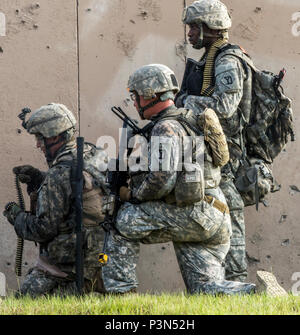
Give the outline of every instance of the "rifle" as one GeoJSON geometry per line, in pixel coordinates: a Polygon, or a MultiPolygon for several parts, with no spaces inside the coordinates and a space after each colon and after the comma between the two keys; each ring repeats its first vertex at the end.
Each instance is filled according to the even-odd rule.
{"type": "MultiPolygon", "coordinates": [[[[99,255],[98,261],[104,266],[108,260],[108,256],[105,251],[106,249],[108,238],[112,230],[116,230],[115,223],[119,208],[122,204],[119,192],[121,186],[128,186],[127,182],[128,176],[128,171],[120,171],[121,162],[124,167],[124,154],[127,148],[129,139],[137,134],[147,138],[147,129],[148,125],[142,129],[137,126],[137,121],[132,119],[119,107],[114,106],[110,110],[123,121],[122,133],[120,141],[120,148],[117,159],[110,161],[116,165],[114,165],[115,169],[112,171],[108,171],[107,181],[109,185],[110,195],[105,198],[104,202],[103,211],[105,214],[105,219],[102,226],[105,231],[105,236],[103,250],[99,255]],[[126,133],[128,125],[131,129],[130,135],[124,134],[126,133]]],[[[131,154],[132,150],[130,147],[127,153],[127,157],[131,154]]]]}
{"type": "Polygon", "coordinates": [[[75,201],[76,223],[75,229],[76,237],[76,262],[75,266],[76,272],[76,281],[77,293],[82,296],[83,290],[84,279],[83,268],[83,254],[82,250],[83,242],[82,221],[83,209],[82,193],[83,189],[83,157],[84,137],[77,137],[77,161],[75,181],[76,182],[75,189],[75,201]]]}

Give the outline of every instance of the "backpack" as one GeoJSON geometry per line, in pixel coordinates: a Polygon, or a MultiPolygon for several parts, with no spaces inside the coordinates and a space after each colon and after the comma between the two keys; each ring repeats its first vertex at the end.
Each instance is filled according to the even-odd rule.
{"type": "Polygon", "coordinates": [[[243,137],[247,155],[242,161],[242,163],[235,176],[235,184],[241,195],[246,207],[255,204],[258,210],[258,202],[263,202],[265,205],[265,196],[270,192],[277,192],[280,188],[273,176],[270,164],[272,164],[274,160],[284,148],[290,135],[291,141],[295,141],[295,135],[293,129],[293,115],[291,106],[292,102],[284,93],[281,83],[286,72],[283,68],[277,76],[271,72],[258,70],[249,56],[238,46],[229,44],[220,50],[217,57],[222,57],[226,55],[234,56],[240,59],[245,69],[248,69],[247,65],[252,69],[252,98],[250,115],[244,115],[241,110],[243,123],[243,137]]]}
{"type": "Polygon", "coordinates": [[[245,67],[247,64],[252,70],[252,101],[250,114],[245,121],[245,143],[248,157],[258,157],[270,165],[283,149],[288,141],[288,134],[291,138],[291,142],[295,140],[293,128],[293,115],[291,106],[292,102],[284,93],[281,83],[286,72],[283,68],[277,76],[271,72],[258,70],[251,59],[240,47],[228,44],[219,54],[218,57],[222,57],[226,55],[231,55],[240,59],[245,67]]]}

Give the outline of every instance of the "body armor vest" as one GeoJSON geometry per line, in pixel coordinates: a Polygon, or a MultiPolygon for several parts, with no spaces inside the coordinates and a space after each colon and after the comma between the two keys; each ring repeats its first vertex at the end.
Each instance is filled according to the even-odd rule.
{"type": "MultiPolygon", "coordinates": [[[[198,167],[195,163],[196,171],[189,172],[184,169],[179,173],[175,187],[173,191],[176,199],[176,203],[180,206],[191,204],[199,201],[204,198],[206,189],[212,189],[218,187],[221,177],[220,167],[215,167],[210,153],[205,144],[204,149],[204,172],[202,167],[198,167]]],[[[183,128],[187,136],[191,136],[194,140],[196,136],[203,136],[203,134],[200,130],[196,122],[191,111],[181,108],[179,109],[171,108],[156,117],[153,121],[153,126],[149,130],[149,134],[148,138],[150,137],[152,129],[157,122],[164,120],[177,120],[183,128]]],[[[132,187],[138,186],[143,179],[144,179],[145,173],[139,173],[131,176],[132,178],[132,187]]],[[[194,152],[193,155],[198,154],[194,152]]]]}

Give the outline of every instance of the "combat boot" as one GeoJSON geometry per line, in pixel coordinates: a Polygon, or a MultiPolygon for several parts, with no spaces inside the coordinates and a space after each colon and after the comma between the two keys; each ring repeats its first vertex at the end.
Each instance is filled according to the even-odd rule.
{"type": "Polygon", "coordinates": [[[257,277],[259,284],[257,288],[257,292],[264,292],[269,296],[275,297],[280,296],[285,296],[289,294],[281,287],[277,281],[275,276],[271,273],[266,271],[257,271],[257,277]]]}

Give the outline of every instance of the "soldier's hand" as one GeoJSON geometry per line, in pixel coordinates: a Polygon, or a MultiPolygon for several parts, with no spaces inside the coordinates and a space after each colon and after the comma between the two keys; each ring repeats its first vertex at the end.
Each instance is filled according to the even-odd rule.
{"type": "Polygon", "coordinates": [[[120,192],[120,200],[123,202],[129,202],[129,201],[131,198],[131,190],[128,188],[124,186],[123,185],[120,189],[119,194],[120,192]]]}
{"type": "Polygon", "coordinates": [[[17,175],[18,175],[20,182],[23,183],[27,184],[27,190],[28,194],[38,189],[43,181],[44,177],[44,174],[38,169],[30,165],[21,165],[23,166],[18,166],[13,168],[13,173],[17,175]]]}
{"type": "Polygon", "coordinates": [[[5,205],[5,209],[3,213],[3,214],[12,225],[14,225],[14,223],[18,214],[23,211],[21,209],[15,202],[10,202],[5,205]]]}

